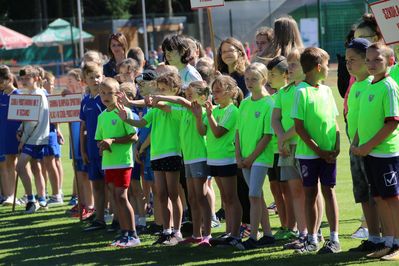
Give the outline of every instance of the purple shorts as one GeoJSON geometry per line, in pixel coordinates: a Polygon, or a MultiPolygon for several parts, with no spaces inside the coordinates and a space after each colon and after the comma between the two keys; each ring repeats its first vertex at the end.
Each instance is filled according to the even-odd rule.
{"type": "Polygon", "coordinates": [[[325,186],[334,187],[336,184],[336,163],[332,164],[327,163],[326,161],[320,158],[315,159],[299,159],[300,169],[304,187],[312,187],[317,186],[319,178],[321,184],[325,186]]]}
{"type": "Polygon", "coordinates": [[[370,183],[370,189],[372,197],[377,197],[388,198],[393,197],[399,195],[399,156],[394,157],[382,158],[375,157],[371,156],[365,156],[365,168],[369,183],[370,183]]]}

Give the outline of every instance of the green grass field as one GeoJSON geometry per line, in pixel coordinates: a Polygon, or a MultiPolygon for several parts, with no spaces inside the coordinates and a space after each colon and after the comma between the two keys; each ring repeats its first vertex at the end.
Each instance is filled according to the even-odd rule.
{"type": "MultiPolygon", "coordinates": [[[[341,153],[338,160],[337,195],[340,211],[340,236],[343,252],[339,254],[325,255],[294,255],[292,251],[283,251],[280,244],[267,248],[245,251],[239,251],[233,248],[201,248],[182,246],[169,247],[151,246],[156,237],[145,235],[141,236],[142,245],[136,248],[124,249],[111,248],[107,246],[115,235],[107,233],[82,233],[84,224],[65,215],[66,206],[54,207],[45,212],[39,212],[32,215],[25,215],[22,207],[18,207],[15,213],[11,213],[11,207],[0,207],[0,265],[56,265],[85,264],[96,265],[111,264],[115,265],[124,264],[142,265],[146,264],[167,265],[209,265],[220,264],[243,265],[321,265],[376,264],[381,262],[377,260],[369,260],[364,258],[364,254],[348,253],[348,249],[358,245],[361,241],[351,239],[350,236],[359,225],[359,219],[361,215],[360,206],[354,204],[348,154],[348,143],[345,134],[341,134],[341,153]]],[[[67,157],[69,153],[67,143],[63,148],[63,162],[65,173],[64,191],[66,200],[68,200],[71,192],[72,176],[71,162],[67,157]]],[[[264,188],[267,204],[273,200],[267,183],[264,188]]],[[[274,230],[278,229],[279,223],[277,215],[271,215],[271,222],[274,230]]],[[[328,224],[323,222],[323,236],[329,236],[328,224]]],[[[342,100],[339,96],[337,91],[334,91],[338,107],[342,106],[342,100]]],[[[344,129],[343,117],[339,116],[340,129],[344,129]]],[[[225,229],[223,227],[213,231],[214,236],[225,229]]],[[[63,124],[65,136],[68,128],[63,124]]],[[[335,89],[335,83],[331,82],[331,86],[335,89]]],[[[18,192],[22,191],[21,184],[18,192]]],[[[217,209],[220,201],[218,197],[217,209]]],[[[383,265],[395,265],[389,263],[383,265]]],[[[336,74],[331,72],[331,76],[336,74]]]]}

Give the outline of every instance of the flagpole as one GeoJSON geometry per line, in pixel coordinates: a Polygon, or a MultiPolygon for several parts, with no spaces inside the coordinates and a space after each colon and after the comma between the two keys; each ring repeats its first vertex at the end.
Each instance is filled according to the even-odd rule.
{"type": "Polygon", "coordinates": [[[81,59],[83,58],[84,52],[84,47],[83,36],[82,31],[83,33],[82,26],[82,18],[81,1],[79,0],[77,0],[77,7],[78,15],[79,33],[79,54],[81,59]]]}
{"type": "Polygon", "coordinates": [[[144,51],[146,59],[147,61],[149,57],[148,54],[148,47],[147,30],[146,12],[145,4],[145,0],[142,0],[142,5],[143,23],[143,28],[144,46],[144,51]]]}

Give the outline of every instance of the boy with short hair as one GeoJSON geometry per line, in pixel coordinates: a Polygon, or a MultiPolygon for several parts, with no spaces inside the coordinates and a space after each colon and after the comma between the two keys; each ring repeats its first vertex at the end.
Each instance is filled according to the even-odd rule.
{"type": "Polygon", "coordinates": [[[300,62],[306,79],[298,85],[296,91],[294,104],[291,115],[294,119],[295,129],[300,138],[298,141],[295,156],[299,161],[305,194],[305,213],[308,232],[307,240],[301,248],[295,250],[300,253],[306,253],[319,251],[319,253],[336,253],[341,251],[338,235],[338,207],[335,195],[336,175],[336,159],[339,153],[339,130],[335,120],[338,113],[337,108],[330,88],[320,83],[321,81],[326,79],[328,72],[328,65],[329,55],[323,49],[312,47],[305,49],[300,58],[300,62]],[[318,185],[320,179],[322,193],[326,203],[326,214],[330,229],[330,238],[325,244],[323,248],[319,250],[319,246],[317,234],[317,224],[316,197],[319,192],[318,185]]]}
{"type": "Polygon", "coordinates": [[[23,87],[27,88],[30,95],[40,95],[41,99],[40,104],[39,118],[38,121],[24,121],[21,125],[17,133],[20,143],[18,149],[20,153],[16,168],[17,172],[21,179],[27,195],[26,213],[34,213],[37,209],[36,200],[33,194],[31,181],[27,167],[27,163],[31,162],[31,167],[35,180],[38,197],[39,207],[42,209],[47,209],[47,205],[45,193],[45,182],[38,161],[43,159],[43,147],[48,144],[49,132],[49,111],[48,102],[44,90],[41,89],[39,84],[40,76],[38,69],[32,66],[26,66],[19,71],[19,74],[23,87]]]}
{"type": "Polygon", "coordinates": [[[103,69],[98,65],[89,61],[82,69],[83,80],[88,86],[90,93],[84,97],[81,103],[80,117],[81,121],[80,134],[80,146],[83,163],[88,165],[88,171],[89,179],[92,183],[94,200],[94,204],[96,212],[96,217],[86,229],[85,227],[85,231],[91,231],[105,229],[106,225],[104,219],[104,211],[105,191],[104,174],[101,165],[101,158],[95,137],[95,134],[97,126],[97,118],[106,108],[102,102],[99,95],[99,86],[103,78],[103,69]]]}
{"type": "MultiPolygon", "coordinates": [[[[349,72],[356,80],[351,87],[348,97],[348,111],[347,115],[348,135],[352,146],[357,146],[358,139],[356,136],[359,114],[359,106],[360,100],[370,84],[373,77],[369,75],[365,61],[367,48],[372,44],[367,39],[359,38],[355,38],[348,44],[346,52],[346,66],[349,72]]],[[[358,247],[350,249],[350,251],[366,251],[370,252],[376,249],[378,245],[382,240],[380,236],[380,230],[377,210],[374,202],[371,201],[368,177],[365,171],[363,158],[353,154],[350,150],[350,166],[352,175],[353,187],[353,192],[356,203],[361,203],[364,215],[368,228],[369,235],[367,240],[362,242],[358,247]]]]}
{"type": "MultiPolygon", "coordinates": [[[[132,142],[137,141],[137,137],[135,129],[124,122],[117,114],[117,93],[120,91],[118,82],[112,78],[105,78],[99,87],[101,100],[107,109],[98,116],[98,122],[95,137],[98,143],[99,150],[102,155],[102,168],[105,172],[105,181],[112,194],[110,196],[114,198],[115,207],[122,232],[121,237],[117,238],[111,245],[125,248],[139,245],[140,241],[135,230],[134,211],[128,199],[128,193],[133,163],[132,142]]],[[[133,119],[133,114],[129,109],[122,106],[118,106],[127,112],[127,117],[133,119]]]]}
{"type": "Polygon", "coordinates": [[[381,43],[374,43],[366,50],[366,63],[369,74],[374,76],[373,80],[361,98],[359,103],[358,134],[359,143],[358,147],[352,145],[351,150],[353,154],[360,156],[365,156],[365,169],[369,179],[371,194],[377,203],[377,208],[379,212],[385,240],[377,250],[367,255],[370,258],[379,258],[390,261],[399,261],[399,185],[398,181],[399,161],[399,131],[398,127],[399,115],[399,91],[398,86],[394,80],[387,75],[389,66],[392,66],[394,62],[393,50],[381,43]]]}

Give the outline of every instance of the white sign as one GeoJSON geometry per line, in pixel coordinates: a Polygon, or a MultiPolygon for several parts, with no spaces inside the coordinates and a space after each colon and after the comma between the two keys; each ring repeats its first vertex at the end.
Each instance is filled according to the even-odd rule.
{"type": "Polygon", "coordinates": [[[9,104],[8,117],[9,120],[28,121],[39,121],[39,116],[41,101],[41,95],[22,95],[14,94],[10,96],[9,104]]]}
{"type": "Polygon", "coordinates": [[[62,123],[80,121],[79,116],[80,112],[80,108],[82,96],[81,94],[70,94],[65,96],[57,95],[52,95],[48,96],[50,120],[51,123],[62,123]]]}
{"type": "Polygon", "coordinates": [[[224,0],[190,0],[191,4],[191,8],[193,9],[204,8],[211,7],[224,6],[224,0]]]}
{"type": "Polygon", "coordinates": [[[317,47],[319,46],[318,37],[318,19],[316,18],[304,18],[300,19],[300,30],[303,43],[305,47],[317,47]]]}
{"type": "Polygon", "coordinates": [[[382,33],[385,43],[389,45],[399,42],[399,0],[384,0],[369,4],[369,5],[376,19],[378,25],[382,33]]]}

